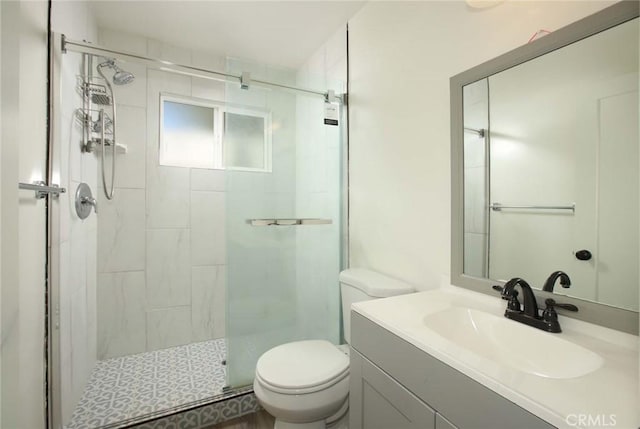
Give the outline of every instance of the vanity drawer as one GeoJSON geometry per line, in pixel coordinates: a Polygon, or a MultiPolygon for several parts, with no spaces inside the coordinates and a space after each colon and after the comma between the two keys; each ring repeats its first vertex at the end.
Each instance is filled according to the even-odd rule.
{"type": "Polygon", "coordinates": [[[539,428],[549,429],[553,426],[463,374],[431,356],[361,315],[351,311],[351,346],[448,420],[452,424],[461,429],[471,428],[476,429],[515,429],[520,428],[535,429],[539,428]]]}
{"type": "Polygon", "coordinates": [[[350,416],[349,429],[436,429],[436,415],[435,411],[360,354],[352,350],[350,357],[350,416]]]}

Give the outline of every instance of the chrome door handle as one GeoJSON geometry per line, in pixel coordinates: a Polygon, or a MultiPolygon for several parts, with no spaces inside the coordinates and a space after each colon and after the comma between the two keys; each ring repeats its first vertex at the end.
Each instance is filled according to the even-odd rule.
{"type": "Polygon", "coordinates": [[[18,184],[19,189],[26,190],[30,190],[35,191],[35,199],[42,199],[49,195],[53,197],[58,197],[60,193],[65,193],[66,189],[58,186],[57,184],[52,184],[51,186],[47,186],[45,181],[36,181],[32,183],[22,183],[22,182],[18,184]]]}

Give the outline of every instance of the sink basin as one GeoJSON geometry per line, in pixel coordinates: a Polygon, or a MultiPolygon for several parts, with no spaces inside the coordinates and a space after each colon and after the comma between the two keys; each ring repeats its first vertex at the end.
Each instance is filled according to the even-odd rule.
{"type": "Polygon", "coordinates": [[[547,333],[508,319],[478,310],[461,307],[452,307],[426,316],[423,320],[425,326],[444,338],[475,354],[523,372],[547,378],[564,379],[580,377],[594,371],[602,366],[604,360],[592,351],[561,338],[561,334],[547,333]]]}

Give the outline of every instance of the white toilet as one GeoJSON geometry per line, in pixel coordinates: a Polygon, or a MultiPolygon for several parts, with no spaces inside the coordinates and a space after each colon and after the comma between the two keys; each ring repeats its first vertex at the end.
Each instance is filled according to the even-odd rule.
{"type": "MultiPolygon", "coordinates": [[[[337,346],[325,340],[308,340],[288,343],[273,348],[262,355],[257,362],[254,384],[254,392],[260,404],[272,415],[276,418],[274,429],[303,429],[346,428],[349,386],[349,345],[337,346]]],[[[414,291],[413,287],[400,281],[369,270],[353,268],[340,273],[344,335],[346,342],[350,343],[350,312],[351,304],[362,301],[410,293],[414,291]]]]}

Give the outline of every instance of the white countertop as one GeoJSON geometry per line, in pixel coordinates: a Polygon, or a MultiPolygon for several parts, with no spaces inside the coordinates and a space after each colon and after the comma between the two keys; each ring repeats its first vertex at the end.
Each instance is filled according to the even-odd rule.
{"type": "MultiPolygon", "coordinates": [[[[640,427],[640,414],[638,337],[577,320],[558,316],[563,332],[559,334],[548,333],[584,347],[600,355],[605,363],[598,369],[584,376],[566,379],[546,378],[526,373],[478,356],[427,328],[423,322],[425,316],[454,306],[471,308],[503,316],[507,301],[453,286],[446,286],[441,289],[357,303],[353,305],[352,309],[422,350],[553,425],[560,428],[593,427],[605,427],[625,429],[636,429],[640,427]]],[[[540,350],[540,353],[553,353],[553,350],[540,350]]]]}

